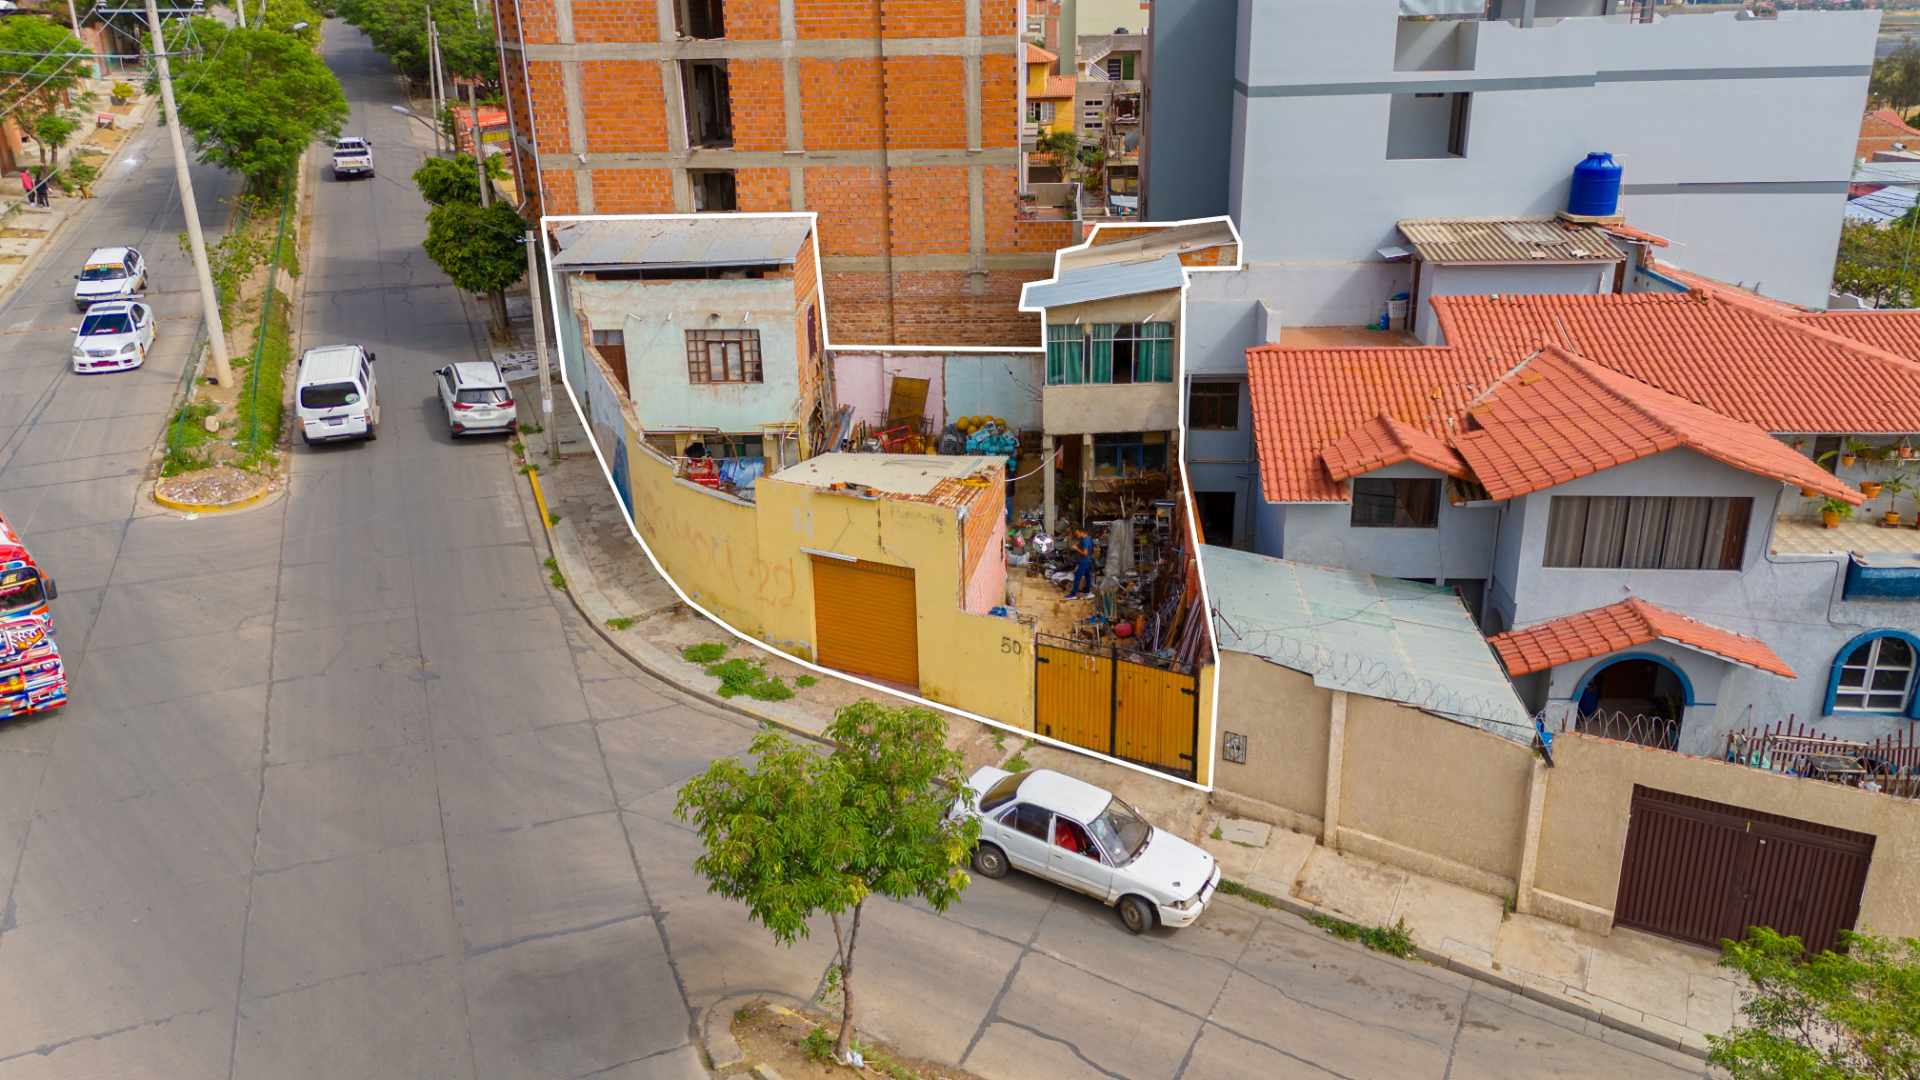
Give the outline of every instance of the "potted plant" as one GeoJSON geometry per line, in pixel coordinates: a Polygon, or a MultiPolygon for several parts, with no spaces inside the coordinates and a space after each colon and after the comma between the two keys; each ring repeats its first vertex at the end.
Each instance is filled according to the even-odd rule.
{"type": "Polygon", "coordinates": [[[1822,503],[1820,509],[1821,516],[1824,527],[1828,529],[1833,529],[1837,528],[1841,520],[1851,517],[1854,509],[1852,505],[1838,498],[1828,497],[1822,503]]]}
{"type": "Polygon", "coordinates": [[[1899,459],[1904,460],[1912,460],[1916,454],[1914,448],[1910,443],[1907,438],[1903,437],[1896,446],[1896,452],[1899,459]]]}
{"type": "Polygon", "coordinates": [[[1872,480],[1863,480],[1858,483],[1859,489],[1866,498],[1870,499],[1877,498],[1881,492],[1884,485],[1882,481],[1872,480]]]}
{"type": "Polygon", "coordinates": [[[1898,527],[1901,522],[1901,515],[1897,505],[1900,497],[1912,489],[1910,474],[1903,470],[1897,470],[1886,478],[1881,487],[1889,499],[1883,517],[1883,524],[1898,527]]]}

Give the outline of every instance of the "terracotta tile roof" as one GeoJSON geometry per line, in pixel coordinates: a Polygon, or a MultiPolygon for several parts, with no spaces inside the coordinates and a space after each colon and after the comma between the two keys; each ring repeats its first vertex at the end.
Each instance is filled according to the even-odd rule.
{"type": "Polygon", "coordinates": [[[1920,150],[1920,131],[1902,121],[1898,112],[1892,109],[1882,109],[1866,113],[1863,117],[1856,149],[1856,158],[1871,158],[1875,152],[1892,149],[1895,142],[1900,142],[1911,150],[1920,150]]]}
{"type": "Polygon", "coordinates": [[[1454,445],[1492,498],[1505,500],[1552,487],[1629,462],[1682,447],[1738,469],[1797,485],[1858,505],[1865,497],[1811,460],[1758,428],[1650,387],[1550,346],[1509,373],[1468,411],[1466,428],[1453,434],[1454,445]]]}
{"type": "Polygon", "coordinates": [[[1489,641],[1510,675],[1514,677],[1663,640],[1786,678],[1795,678],[1795,673],[1765,642],[1706,624],[1635,598],[1490,637],[1489,641]]]}
{"type": "Polygon", "coordinates": [[[1052,63],[1058,59],[1058,54],[1031,43],[1026,43],[1025,47],[1024,62],[1028,64],[1043,63],[1052,63]]]}
{"type": "Polygon", "coordinates": [[[1076,77],[1072,75],[1050,75],[1046,79],[1043,90],[1039,94],[1029,95],[1037,99],[1070,99],[1075,96],[1077,83],[1076,77]]]}
{"type": "Polygon", "coordinates": [[[1432,302],[1448,342],[1472,354],[1504,357],[1512,364],[1544,344],[1559,344],[1586,360],[1773,433],[1907,434],[1920,431],[1920,367],[1876,348],[1813,329],[1797,320],[1775,316],[1700,293],[1639,293],[1569,296],[1435,297],[1432,302]]]}
{"type": "Polygon", "coordinates": [[[1593,226],[1572,224],[1553,218],[1517,218],[1513,219],[1411,219],[1398,221],[1398,229],[1425,261],[1439,264],[1474,265],[1525,263],[1619,263],[1625,256],[1609,241],[1606,231],[1593,226]]]}
{"type": "MultiPolygon", "coordinates": [[[[1450,345],[1343,348],[1260,346],[1246,352],[1264,498],[1274,502],[1345,501],[1347,486],[1329,470],[1367,456],[1364,428],[1385,416],[1406,428],[1454,446],[1465,410],[1525,358],[1547,345],[1558,345],[1600,371],[1591,381],[1616,389],[1615,396],[1683,418],[1669,423],[1741,436],[1721,460],[1763,475],[1801,478],[1800,465],[1751,440],[1754,433],[1912,434],[1920,431],[1920,363],[1840,335],[1848,320],[1785,318],[1705,293],[1574,296],[1436,297],[1432,302],[1450,345]]],[[[1808,487],[1828,491],[1833,478],[1821,471],[1808,487]]],[[[1915,352],[1920,355],[1920,330],[1914,331],[1915,352]]],[[[1835,497],[1859,497],[1848,488],[1835,497]]]]}
{"type": "Polygon", "coordinates": [[[1384,413],[1331,442],[1321,451],[1327,470],[1334,480],[1340,481],[1387,466],[1411,461],[1458,478],[1467,478],[1468,472],[1465,462],[1440,438],[1396,420],[1384,413]]]}
{"type": "Polygon", "coordinates": [[[1694,273],[1668,263],[1655,261],[1652,268],[1657,272],[1693,289],[1737,305],[1751,308],[1760,312],[1779,315],[1798,315],[1808,310],[1795,305],[1764,296],[1752,291],[1717,279],[1694,273]]]}
{"type": "Polygon", "coordinates": [[[1869,345],[1911,361],[1920,362],[1920,310],[1907,309],[1813,312],[1796,314],[1794,319],[1805,326],[1869,345]]]}
{"type": "Polygon", "coordinates": [[[1420,347],[1345,348],[1283,348],[1265,345],[1247,351],[1251,403],[1265,499],[1276,502],[1345,501],[1347,486],[1331,477],[1320,460],[1324,447],[1385,414],[1410,427],[1444,439],[1451,423],[1479,393],[1512,366],[1510,362],[1472,357],[1456,349],[1420,347]]]}
{"type": "Polygon", "coordinates": [[[1621,223],[1599,225],[1599,227],[1609,235],[1625,239],[1643,242],[1656,247],[1669,247],[1671,242],[1665,237],[1621,223]]]}

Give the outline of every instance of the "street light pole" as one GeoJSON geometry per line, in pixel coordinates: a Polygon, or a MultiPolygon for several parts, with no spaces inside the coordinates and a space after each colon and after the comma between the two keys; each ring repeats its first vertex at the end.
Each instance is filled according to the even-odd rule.
{"type": "Polygon", "coordinates": [[[175,104],[169,60],[156,0],[146,0],[145,7],[153,44],[165,120],[172,148],[183,211],[209,335],[209,365],[212,380],[222,388],[234,385],[218,301],[212,278],[190,175],[190,170],[175,104]]]}
{"type": "Polygon", "coordinates": [[[437,157],[443,149],[440,119],[442,107],[438,62],[437,34],[430,5],[426,6],[430,98],[432,117],[429,125],[434,131],[434,151],[437,157]]]}
{"type": "Polygon", "coordinates": [[[528,230],[525,236],[528,267],[528,276],[541,398],[541,420],[549,457],[556,464],[559,460],[559,451],[553,417],[553,399],[547,337],[542,312],[539,261],[535,253],[540,242],[537,230],[528,230]]]}

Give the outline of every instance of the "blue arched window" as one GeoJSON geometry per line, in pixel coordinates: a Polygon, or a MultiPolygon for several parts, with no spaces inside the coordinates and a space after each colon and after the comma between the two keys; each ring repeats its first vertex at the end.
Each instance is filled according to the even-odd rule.
{"type": "Polygon", "coordinates": [[[1920,637],[1899,630],[1879,630],[1858,635],[1841,648],[1834,659],[1824,710],[1827,714],[1885,714],[1908,715],[1914,710],[1916,675],[1920,673],[1920,637]]]}

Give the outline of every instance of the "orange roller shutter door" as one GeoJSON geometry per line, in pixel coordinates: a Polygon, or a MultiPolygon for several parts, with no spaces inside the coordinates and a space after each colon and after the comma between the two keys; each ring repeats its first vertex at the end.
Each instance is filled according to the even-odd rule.
{"type": "Polygon", "coordinates": [[[914,571],[909,568],[812,556],[818,662],[824,666],[910,689],[918,689],[918,647],[914,571]]]}

